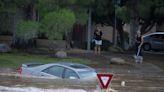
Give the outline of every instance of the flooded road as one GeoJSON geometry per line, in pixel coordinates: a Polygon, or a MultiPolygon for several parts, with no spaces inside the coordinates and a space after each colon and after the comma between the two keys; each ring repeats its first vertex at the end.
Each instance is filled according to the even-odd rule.
{"type": "MultiPolygon", "coordinates": [[[[98,80],[94,79],[95,80],[70,80],[60,79],[56,79],[41,77],[27,76],[22,76],[18,74],[12,74],[0,73],[0,92],[100,92],[100,85],[98,86],[99,83],[98,80]]],[[[113,91],[111,92],[117,92],[116,90],[109,88],[109,92],[113,91]]]]}
{"type": "MultiPolygon", "coordinates": [[[[114,74],[110,87],[116,90],[111,92],[164,92],[164,67],[163,56],[158,55],[154,57],[154,56],[148,54],[146,55],[145,56],[144,63],[142,64],[135,64],[130,56],[123,56],[127,58],[125,59],[131,64],[129,65],[116,65],[103,63],[103,70],[102,67],[96,67],[98,71],[112,73],[114,74]],[[125,82],[124,86],[120,85],[123,81],[125,82]]],[[[96,85],[100,82],[96,81],[89,81],[71,80],[51,79],[39,78],[35,77],[37,78],[24,77],[22,78],[18,76],[11,76],[10,73],[8,75],[4,75],[0,72],[0,92],[97,92],[96,89],[96,85]]],[[[101,60],[104,58],[103,56],[101,60]]],[[[111,58],[107,58],[108,60],[111,58]]]]}
{"type": "MultiPolygon", "coordinates": [[[[72,80],[54,79],[43,78],[33,77],[32,78],[28,76],[21,77],[16,74],[0,74],[0,92],[98,92],[96,88],[97,84],[100,83],[96,80],[97,81],[90,81],[72,80]]],[[[157,72],[152,74],[146,73],[130,73],[114,74],[110,86],[111,90],[114,90],[111,92],[163,92],[164,88],[164,73],[163,71],[161,72],[157,72]],[[125,82],[123,86],[120,84],[124,81],[125,82]]]]}
{"type": "Polygon", "coordinates": [[[0,86],[0,92],[86,92],[88,91],[77,89],[65,89],[67,88],[63,89],[44,89],[33,87],[10,87],[0,86]]]}
{"type": "Polygon", "coordinates": [[[32,78],[28,76],[29,77],[20,77],[19,75],[15,74],[11,74],[7,75],[5,74],[1,74],[0,77],[0,92],[66,92],[67,89],[67,92],[88,92],[88,91],[92,92],[96,89],[96,85],[99,83],[95,81],[89,81],[75,80],[71,80],[55,79],[42,78],[32,77],[32,78]],[[32,90],[34,91],[29,91],[32,90]]]}
{"type": "MultiPolygon", "coordinates": [[[[99,82],[97,80],[95,81],[91,81],[73,80],[53,79],[44,78],[32,77],[31,79],[31,76],[21,77],[19,75],[15,74],[4,74],[0,73],[0,92],[98,92],[96,88],[96,86],[99,82]]],[[[163,92],[164,88],[164,72],[162,71],[151,71],[151,73],[144,71],[129,71],[125,70],[121,72],[120,71],[122,70],[113,71],[115,70],[109,70],[112,72],[118,72],[117,74],[115,73],[112,79],[110,86],[114,91],[111,92],[163,92]],[[121,85],[122,81],[125,81],[124,86],[121,85]]],[[[151,70],[149,67],[147,68],[150,70],[151,70]]]]}

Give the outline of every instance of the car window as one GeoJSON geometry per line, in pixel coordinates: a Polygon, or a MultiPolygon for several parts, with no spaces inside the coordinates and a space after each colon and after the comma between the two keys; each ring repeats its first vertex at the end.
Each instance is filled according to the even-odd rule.
{"type": "Polygon", "coordinates": [[[152,37],[150,38],[158,38],[159,36],[159,34],[155,34],[150,36],[152,37]]]}
{"type": "Polygon", "coordinates": [[[156,35],[151,35],[152,38],[160,39],[164,39],[163,38],[161,34],[154,34],[156,35]]]}
{"type": "Polygon", "coordinates": [[[72,70],[68,69],[65,70],[64,78],[67,79],[72,79],[70,78],[75,79],[79,79],[78,75],[72,70]]]}
{"type": "Polygon", "coordinates": [[[162,34],[162,38],[164,41],[164,34],[162,34]]]}
{"type": "Polygon", "coordinates": [[[57,66],[52,66],[54,67],[50,67],[42,71],[44,72],[58,77],[62,77],[62,76],[64,69],[63,67],[57,66]]]}
{"type": "Polygon", "coordinates": [[[78,72],[80,76],[80,77],[85,78],[92,77],[96,77],[97,75],[98,74],[94,71],[80,71],[78,72]]]}

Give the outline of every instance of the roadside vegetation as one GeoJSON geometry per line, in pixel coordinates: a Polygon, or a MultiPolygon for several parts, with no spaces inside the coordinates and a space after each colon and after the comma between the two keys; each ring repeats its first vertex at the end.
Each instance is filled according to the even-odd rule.
{"type": "Polygon", "coordinates": [[[63,62],[72,62],[84,64],[89,65],[94,63],[96,62],[91,62],[93,61],[87,59],[73,58],[69,57],[71,58],[60,59],[62,58],[55,58],[43,55],[37,55],[23,54],[7,53],[7,54],[5,53],[3,54],[1,54],[0,57],[0,66],[1,68],[6,67],[13,68],[17,68],[21,66],[21,64],[26,63],[48,63],[63,62]]]}

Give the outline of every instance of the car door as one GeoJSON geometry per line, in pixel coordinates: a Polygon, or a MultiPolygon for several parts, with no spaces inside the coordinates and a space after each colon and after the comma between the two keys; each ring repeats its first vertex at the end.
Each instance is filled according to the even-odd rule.
{"type": "Polygon", "coordinates": [[[151,47],[154,49],[161,50],[163,47],[163,42],[162,35],[160,34],[155,34],[151,36],[151,47]]]}
{"type": "Polygon", "coordinates": [[[65,68],[60,66],[55,65],[50,67],[49,67],[43,70],[40,75],[46,77],[51,77],[58,78],[62,78],[63,73],[65,68]]]}
{"type": "Polygon", "coordinates": [[[162,46],[162,50],[164,50],[164,34],[160,34],[162,35],[162,41],[163,45],[162,46]]]}
{"type": "Polygon", "coordinates": [[[79,79],[79,75],[78,77],[77,73],[70,69],[65,69],[63,77],[65,79],[79,79]]]}

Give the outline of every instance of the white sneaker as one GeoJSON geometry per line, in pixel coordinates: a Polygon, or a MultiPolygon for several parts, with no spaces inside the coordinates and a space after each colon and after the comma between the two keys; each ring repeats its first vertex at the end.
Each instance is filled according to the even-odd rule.
{"type": "Polygon", "coordinates": [[[133,55],[133,57],[135,60],[137,56],[135,55],[133,55]]]}
{"type": "Polygon", "coordinates": [[[143,57],[141,55],[140,58],[139,62],[142,63],[143,63],[143,57]]]}

